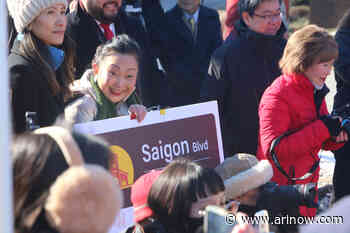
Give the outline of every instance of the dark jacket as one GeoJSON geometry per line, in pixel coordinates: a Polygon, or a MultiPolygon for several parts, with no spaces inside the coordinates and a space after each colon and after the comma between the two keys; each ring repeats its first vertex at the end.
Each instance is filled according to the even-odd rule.
{"type": "Polygon", "coordinates": [[[163,101],[162,104],[169,106],[179,106],[198,102],[199,98],[201,82],[205,79],[209,65],[210,57],[216,48],[220,46],[222,42],[222,35],[219,17],[216,11],[203,6],[199,7],[199,15],[197,23],[197,30],[196,39],[194,40],[191,31],[183,19],[184,15],[182,9],[177,6],[165,13],[160,5],[159,0],[148,0],[143,2],[143,14],[147,29],[150,34],[153,52],[159,59],[165,73],[166,78],[160,93],[163,101]]]}
{"type": "Polygon", "coordinates": [[[339,48],[339,56],[334,65],[335,71],[335,77],[337,84],[337,92],[334,99],[334,110],[350,102],[350,45],[350,29],[341,29],[336,32],[335,38],[338,44],[339,48]]]}
{"type": "Polygon", "coordinates": [[[270,85],[274,79],[280,75],[280,70],[278,64],[279,60],[282,56],[286,41],[283,37],[284,30],[281,28],[276,36],[268,36],[260,34],[250,30],[241,19],[236,25],[236,29],[238,34],[233,40],[226,41],[221,47],[216,50],[211,59],[209,70],[209,74],[203,85],[201,92],[201,101],[218,100],[220,119],[221,123],[225,156],[231,156],[236,153],[241,152],[256,154],[258,141],[258,131],[259,127],[258,110],[260,99],[266,87],[270,85]]]}
{"type": "MultiPolygon", "coordinates": [[[[156,67],[156,62],[149,49],[149,39],[139,19],[135,17],[126,15],[124,11],[120,10],[114,22],[115,26],[116,35],[125,34],[137,41],[142,50],[143,57],[142,57],[140,75],[137,83],[138,87],[138,91],[145,105],[150,106],[148,105],[158,104],[154,97],[156,93],[154,90],[157,90],[158,81],[160,75],[156,67]]],[[[67,31],[68,33],[76,43],[76,55],[77,59],[76,66],[76,79],[79,79],[87,68],[91,67],[91,62],[98,46],[106,42],[104,34],[100,29],[96,21],[81,8],[77,3],[77,7],[68,14],[68,24],[67,31]]]]}
{"type": "MultiPolygon", "coordinates": [[[[337,92],[334,98],[334,105],[333,110],[336,110],[345,105],[350,103],[350,28],[340,27],[335,36],[337,42],[339,47],[339,56],[334,65],[335,76],[337,92]]],[[[349,163],[350,165],[350,158],[348,155],[350,152],[350,144],[348,141],[344,146],[344,147],[334,152],[337,162],[335,166],[334,174],[333,179],[333,183],[335,191],[335,195],[336,201],[343,197],[350,194],[350,187],[347,185],[350,174],[349,163]]],[[[344,117],[349,117],[349,111],[341,116],[344,117]]]]}
{"type": "MultiPolygon", "coordinates": [[[[54,123],[59,114],[64,113],[64,101],[62,93],[54,96],[50,88],[49,83],[40,68],[36,65],[28,58],[23,56],[19,49],[20,42],[16,40],[14,44],[8,59],[9,75],[12,94],[11,99],[13,124],[15,133],[26,131],[25,112],[37,112],[38,123],[41,127],[50,125],[54,123]]],[[[56,77],[59,83],[61,82],[62,78],[56,71],[56,77]]],[[[43,54],[46,54],[44,45],[42,45],[43,54]]]]}

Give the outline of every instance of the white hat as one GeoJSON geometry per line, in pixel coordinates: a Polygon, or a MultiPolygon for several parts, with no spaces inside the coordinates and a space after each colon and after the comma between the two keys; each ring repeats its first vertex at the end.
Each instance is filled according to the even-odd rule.
{"type": "Polygon", "coordinates": [[[66,0],[7,0],[7,4],[9,12],[13,19],[17,32],[22,33],[27,26],[41,13],[41,11],[49,7],[54,4],[61,3],[65,4],[66,8],[68,4],[66,0]]]}
{"type": "Polygon", "coordinates": [[[271,165],[268,160],[264,160],[258,161],[254,155],[247,154],[243,153],[239,153],[229,158],[225,159],[223,163],[217,166],[215,169],[224,181],[225,187],[225,191],[226,199],[234,199],[241,195],[266,183],[272,178],[273,174],[273,170],[271,165]]]}

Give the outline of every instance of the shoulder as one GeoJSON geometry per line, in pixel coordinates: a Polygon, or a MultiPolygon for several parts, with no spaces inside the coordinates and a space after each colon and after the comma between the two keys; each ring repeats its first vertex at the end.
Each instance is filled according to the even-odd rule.
{"type": "Polygon", "coordinates": [[[34,64],[30,61],[24,57],[18,54],[12,53],[11,53],[8,58],[8,66],[11,85],[11,87],[13,87],[19,84],[24,82],[29,85],[33,85],[38,83],[36,81],[41,77],[39,73],[39,72],[34,71],[36,70],[34,64]]]}
{"type": "Polygon", "coordinates": [[[338,44],[340,43],[342,46],[345,45],[350,46],[350,29],[340,29],[336,32],[335,37],[335,38],[338,44]]]}
{"type": "Polygon", "coordinates": [[[201,5],[199,9],[200,11],[200,15],[203,15],[210,18],[219,18],[219,15],[217,11],[215,10],[202,5],[202,7],[201,5]]]}
{"type": "MultiPolygon", "coordinates": [[[[123,11],[121,11],[119,15],[119,19],[121,23],[125,24],[126,27],[130,27],[130,29],[137,30],[140,28],[143,28],[141,20],[137,17],[136,16],[128,15],[123,11]]],[[[116,23],[118,23],[117,21],[116,23]]]]}
{"type": "Polygon", "coordinates": [[[78,99],[66,107],[64,112],[65,118],[67,121],[75,123],[79,123],[91,121],[94,119],[97,113],[97,105],[93,97],[89,95],[84,95],[84,96],[78,99]]]}
{"type": "Polygon", "coordinates": [[[224,54],[224,59],[229,61],[230,64],[242,63],[241,62],[242,57],[244,57],[248,55],[247,50],[247,46],[243,39],[239,37],[235,37],[231,40],[227,40],[217,49],[219,54],[224,54]],[[222,50],[221,51],[221,52],[218,51],[222,50]]]}
{"type": "Polygon", "coordinates": [[[32,65],[31,61],[23,56],[19,54],[15,53],[12,52],[8,57],[8,65],[10,69],[14,67],[20,66],[23,67],[31,67],[32,65]]]}
{"type": "Polygon", "coordinates": [[[290,81],[290,77],[289,77],[286,75],[282,75],[273,81],[273,82],[266,90],[264,94],[263,99],[265,99],[271,97],[281,99],[285,99],[288,103],[288,99],[291,97],[289,96],[296,96],[292,93],[294,93],[293,82],[290,81]]]}
{"type": "Polygon", "coordinates": [[[222,65],[225,59],[227,54],[228,54],[231,49],[232,45],[232,41],[225,41],[223,44],[214,51],[211,57],[211,62],[218,65],[222,65]]]}

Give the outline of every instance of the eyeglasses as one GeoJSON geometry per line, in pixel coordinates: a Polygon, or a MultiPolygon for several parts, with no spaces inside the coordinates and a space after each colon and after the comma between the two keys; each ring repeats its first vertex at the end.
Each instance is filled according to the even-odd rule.
{"type": "Polygon", "coordinates": [[[253,13],[253,15],[258,17],[264,20],[267,20],[272,21],[278,19],[280,19],[282,17],[282,13],[280,11],[279,13],[268,15],[260,15],[253,13]]]}

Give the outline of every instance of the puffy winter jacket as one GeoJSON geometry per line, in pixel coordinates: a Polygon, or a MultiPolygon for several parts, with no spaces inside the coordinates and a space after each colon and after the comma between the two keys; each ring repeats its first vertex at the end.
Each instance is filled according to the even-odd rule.
{"type": "MultiPolygon", "coordinates": [[[[280,172],[272,161],[269,152],[272,141],[283,134],[292,131],[292,134],[282,139],[275,149],[279,161],[282,167],[290,176],[301,177],[310,170],[312,166],[318,159],[318,153],[320,149],[333,150],[340,148],[342,145],[332,141],[331,136],[327,128],[319,118],[320,116],[329,114],[324,99],[326,93],[317,100],[321,103],[317,112],[314,95],[315,89],[312,83],[303,75],[292,74],[294,75],[283,75],[276,79],[263,95],[259,108],[259,121],[260,125],[259,136],[259,143],[257,155],[259,159],[263,159],[267,157],[273,164],[274,174],[272,180],[280,185],[284,185],[288,184],[288,179],[280,172]],[[294,167],[294,176],[291,172],[292,167],[294,167]]],[[[319,166],[314,173],[309,178],[300,181],[296,181],[297,184],[303,184],[312,182],[317,183],[319,176],[319,166]]],[[[312,209],[300,208],[301,215],[311,216],[315,215],[317,209],[312,209]]]]}

